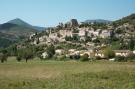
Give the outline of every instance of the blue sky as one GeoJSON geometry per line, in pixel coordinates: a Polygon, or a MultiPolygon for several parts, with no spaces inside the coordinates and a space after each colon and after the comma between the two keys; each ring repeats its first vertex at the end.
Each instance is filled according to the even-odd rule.
{"type": "Polygon", "coordinates": [[[78,21],[83,21],[89,19],[100,19],[115,20],[120,18],[124,16],[130,15],[131,13],[135,13],[135,0],[0,0],[0,23],[2,23],[7,22],[7,21],[12,19],[19,18],[33,25],[42,26],[46,26],[44,27],[50,26],[54,26],[58,24],[60,22],[66,22],[69,20],[73,18],[80,20],[78,21]]]}

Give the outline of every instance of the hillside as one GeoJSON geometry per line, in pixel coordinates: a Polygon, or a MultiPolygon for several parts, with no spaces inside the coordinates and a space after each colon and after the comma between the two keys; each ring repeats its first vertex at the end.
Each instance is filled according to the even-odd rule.
{"type": "Polygon", "coordinates": [[[118,20],[114,22],[120,25],[125,24],[123,23],[128,23],[132,25],[135,25],[135,14],[131,14],[131,15],[125,17],[119,20],[118,20]]]}
{"type": "Polygon", "coordinates": [[[5,47],[3,48],[7,47],[12,44],[16,42],[17,40],[17,38],[13,35],[8,34],[4,33],[1,33],[0,31],[0,48],[5,47]]]}
{"type": "Polygon", "coordinates": [[[38,31],[32,28],[27,27],[18,25],[17,24],[7,23],[3,23],[5,24],[1,24],[0,27],[0,44],[1,42],[0,47],[8,47],[8,46],[12,44],[10,43],[13,43],[22,39],[24,39],[28,37],[32,34],[36,32],[38,32],[38,31]]]}

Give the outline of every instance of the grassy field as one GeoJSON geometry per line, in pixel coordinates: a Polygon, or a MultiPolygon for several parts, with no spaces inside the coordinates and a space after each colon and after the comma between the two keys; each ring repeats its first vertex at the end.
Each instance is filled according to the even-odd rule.
{"type": "MultiPolygon", "coordinates": [[[[15,60],[11,60],[6,63],[2,64],[0,64],[0,89],[135,89],[135,63],[127,63],[109,62],[105,61],[91,62],[84,62],[69,61],[65,62],[57,61],[40,61],[36,60],[27,62],[29,63],[21,62],[16,62],[15,60]]],[[[13,59],[15,58],[10,58],[13,59]]]]}

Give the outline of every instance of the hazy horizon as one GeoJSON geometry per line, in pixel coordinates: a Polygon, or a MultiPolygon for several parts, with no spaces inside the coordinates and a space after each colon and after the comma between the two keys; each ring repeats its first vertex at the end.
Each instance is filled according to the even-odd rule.
{"type": "Polygon", "coordinates": [[[19,18],[33,25],[46,27],[55,26],[60,22],[66,22],[73,18],[79,20],[77,21],[82,21],[90,19],[100,19],[111,20],[111,21],[119,19],[130,14],[135,13],[135,4],[134,6],[135,1],[131,0],[101,0],[103,1],[95,0],[56,0],[58,1],[52,0],[20,0],[22,1],[16,0],[1,0],[0,5],[0,12],[1,10],[0,19],[0,24],[4,23],[10,20],[17,18],[19,18]]]}

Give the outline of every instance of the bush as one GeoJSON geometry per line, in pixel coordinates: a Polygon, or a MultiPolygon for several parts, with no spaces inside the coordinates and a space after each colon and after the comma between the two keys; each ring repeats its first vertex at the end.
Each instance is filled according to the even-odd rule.
{"type": "Polygon", "coordinates": [[[80,61],[89,61],[89,57],[88,59],[89,55],[87,54],[85,54],[81,57],[80,61]]]}
{"type": "Polygon", "coordinates": [[[56,59],[59,61],[65,61],[66,57],[65,55],[61,56],[56,59]]]}
{"type": "Polygon", "coordinates": [[[0,59],[1,63],[5,63],[3,62],[7,61],[7,57],[9,57],[5,54],[1,53],[0,55],[0,59]]]}
{"type": "Polygon", "coordinates": [[[123,56],[116,56],[115,59],[115,61],[120,62],[127,62],[127,59],[123,56]]]}
{"type": "Polygon", "coordinates": [[[135,54],[131,53],[125,58],[130,61],[131,61],[135,60],[135,54]]]}
{"type": "Polygon", "coordinates": [[[49,45],[51,46],[48,46],[46,50],[48,54],[48,57],[49,59],[53,57],[55,53],[55,49],[54,45],[49,45]]]}
{"type": "Polygon", "coordinates": [[[114,58],[115,56],[115,52],[110,48],[106,48],[104,51],[104,53],[105,57],[109,59],[110,58],[114,58]]]}
{"type": "Polygon", "coordinates": [[[21,56],[17,56],[16,59],[19,63],[22,59],[22,57],[21,56]]]}
{"type": "Polygon", "coordinates": [[[96,55],[95,60],[100,60],[102,58],[98,56],[97,57],[96,55]]]}

